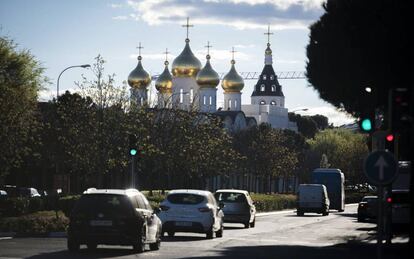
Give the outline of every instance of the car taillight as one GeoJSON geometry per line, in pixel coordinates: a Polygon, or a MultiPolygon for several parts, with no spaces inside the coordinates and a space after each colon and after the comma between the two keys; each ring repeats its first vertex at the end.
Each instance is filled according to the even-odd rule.
{"type": "Polygon", "coordinates": [[[162,211],[166,211],[170,209],[170,207],[163,205],[161,205],[160,208],[162,211]]]}
{"type": "Polygon", "coordinates": [[[208,207],[202,207],[197,209],[201,212],[209,212],[212,210],[208,207]]]}
{"type": "Polygon", "coordinates": [[[386,201],[388,202],[386,203],[392,203],[392,198],[390,197],[388,197],[386,201]]]}

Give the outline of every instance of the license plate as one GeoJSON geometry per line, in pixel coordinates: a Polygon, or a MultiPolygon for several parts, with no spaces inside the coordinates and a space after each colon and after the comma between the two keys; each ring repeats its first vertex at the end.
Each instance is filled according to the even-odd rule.
{"type": "Polygon", "coordinates": [[[110,220],[91,220],[90,223],[91,226],[112,226],[112,221],[110,220]]]}
{"type": "Polygon", "coordinates": [[[192,226],[192,222],[178,221],[174,223],[176,224],[174,225],[179,226],[192,226]]]}

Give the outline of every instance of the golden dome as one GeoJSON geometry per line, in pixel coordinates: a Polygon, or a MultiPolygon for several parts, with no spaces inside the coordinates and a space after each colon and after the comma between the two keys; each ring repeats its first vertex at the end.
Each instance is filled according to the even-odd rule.
{"type": "Polygon", "coordinates": [[[272,50],[270,48],[270,43],[267,43],[267,47],[265,51],[265,55],[272,55],[272,50]]]}
{"type": "Polygon", "coordinates": [[[200,71],[201,67],[201,63],[194,55],[189,45],[189,39],[186,39],[186,43],[185,47],[178,57],[177,56],[173,62],[172,67],[172,74],[176,77],[196,77],[197,73],[200,71]]]}
{"type": "Polygon", "coordinates": [[[207,61],[204,67],[199,71],[197,75],[196,80],[200,88],[215,88],[219,83],[220,79],[218,74],[212,67],[210,63],[210,55],[206,55],[207,61]]]}
{"type": "Polygon", "coordinates": [[[129,74],[128,79],[128,83],[130,87],[138,89],[146,89],[146,87],[148,87],[151,82],[151,78],[149,74],[149,73],[146,72],[141,63],[142,57],[138,55],[138,63],[135,69],[129,74]]]}
{"type": "Polygon", "coordinates": [[[167,61],[165,61],[165,67],[164,71],[160,74],[155,83],[155,86],[157,90],[161,93],[172,93],[172,75],[171,75],[169,70],[168,67],[169,62],[167,61]]]}
{"type": "Polygon", "coordinates": [[[244,85],[244,81],[242,77],[238,74],[234,66],[235,62],[234,60],[230,60],[232,65],[230,71],[225,75],[222,81],[222,87],[225,92],[239,92],[243,89],[244,85]]]}

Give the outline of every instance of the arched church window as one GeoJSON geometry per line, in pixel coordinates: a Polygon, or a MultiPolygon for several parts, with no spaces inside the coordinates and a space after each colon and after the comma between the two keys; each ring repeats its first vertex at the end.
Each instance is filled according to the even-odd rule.
{"type": "Polygon", "coordinates": [[[261,91],[264,92],[265,90],[265,85],[263,84],[261,84],[261,91]]]}
{"type": "Polygon", "coordinates": [[[235,100],[234,103],[234,108],[237,109],[237,100],[235,100]]]}
{"type": "Polygon", "coordinates": [[[260,100],[260,105],[265,105],[266,103],[263,99],[261,102],[260,100]]]}
{"type": "Polygon", "coordinates": [[[180,94],[180,103],[183,103],[183,96],[184,98],[183,93],[184,93],[182,88],[181,90],[180,88],[179,96],[180,94]]]}
{"type": "Polygon", "coordinates": [[[271,104],[272,105],[276,105],[276,102],[275,101],[271,101],[270,105],[271,104]]]}
{"type": "Polygon", "coordinates": [[[274,76],[272,74],[270,77],[270,80],[274,80],[274,76]]]}
{"type": "Polygon", "coordinates": [[[231,99],[229,99],[228,102],[228,108],[231,109],[232,105],[231,99]]]}
{"type": "Polygon", "coordinates": [[[212,96],[210,96],[209,99],[209,105],[212,105],[212,96]]]}
{"type": "Polygon", "coordinates": [[[203,96],[203,105],[206,105],[206,96],[203,96]]]}
{"type": "Polygon", "coordinates": [[[190,103],[192,103],[194,98],[194,90],[192,89],[190,89],[190,103]]]}
{"type": "Polygon", "coordinates": [[[268,78],[266,77],[268,76],[264,75],[262,76],[263,80],[266,80],[268,78]]]}
{"type": "Polygon", "coordinates": [[[273,85],[271,87],[272,92],[276,92],[276,87],[277,86],[273,85]]]}

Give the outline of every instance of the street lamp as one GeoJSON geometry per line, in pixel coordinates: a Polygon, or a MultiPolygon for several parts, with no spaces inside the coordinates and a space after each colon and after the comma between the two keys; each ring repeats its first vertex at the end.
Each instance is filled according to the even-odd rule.
{"type": "Polygon", "coordinates": [[[60,78],[63,73],[64,72],[69,69],[72,68],[79,67],[84,68],[88,68],[92,66],[88,64],[83,64],[85,65],[78,65],[70,66],[64,69],[59,75],[57,81],[57,94],[56,99],[58,98],[59,94],[59,82],[60,78]]]}

